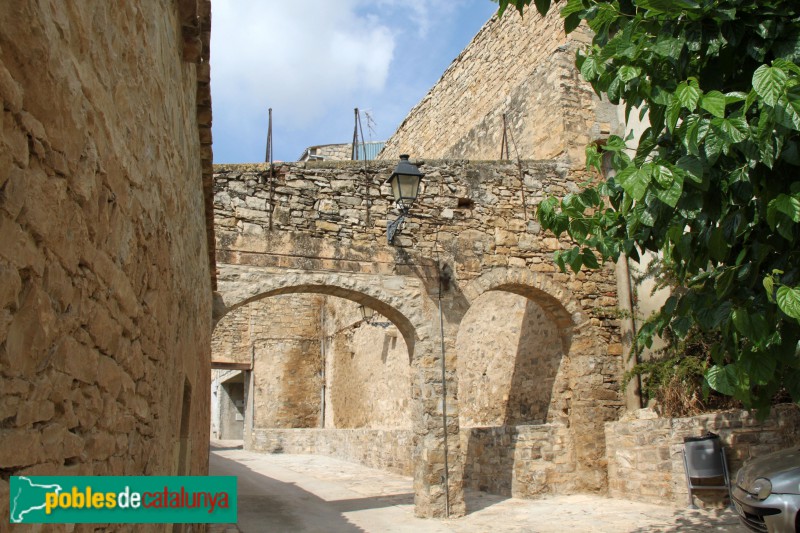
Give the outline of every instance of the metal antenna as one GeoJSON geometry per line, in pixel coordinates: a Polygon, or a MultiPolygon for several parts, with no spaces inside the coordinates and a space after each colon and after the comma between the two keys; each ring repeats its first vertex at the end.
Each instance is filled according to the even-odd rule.
{"type": "Polygon", "coordinates": [[[352,146],[351,159],[355,161],[359,159],[359,153],[358,149],[360,136],[360,142],[363,153],[365,181],[365,190],[366,224],[369,225],[370,221],[370,207],[371,203],[370,190],[370,180],[367,165],[367,157],[366,148],[359,108],[354,108],[354,130],[352,146]]]}
{"type": "Polygon", "coordinates": [[[268,113],[268,129],[266,149],[265,162],[269,164],[268,176],[269,188],[269,200],[270,204],[269,219],[269,230],[273,230],[274,195],[274,170],[272,144],[272,108],[269,108],[268,113]]]}

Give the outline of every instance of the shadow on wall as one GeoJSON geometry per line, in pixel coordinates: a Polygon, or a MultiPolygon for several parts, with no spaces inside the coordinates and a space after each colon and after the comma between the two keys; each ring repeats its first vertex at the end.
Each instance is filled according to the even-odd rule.
{"type": "Polygon", "coordinates": [[[518,468],[517,478],[526,480],[525,497],[531,497],[548,491],[545,470],[554,457],[541,449],[540,432],[547,441],[551,431],[543,422],[559,420],[566,416],[566,378],[558,375],[563,357],[561,339],[556,326],[539,305],[519,295],[495,292],[485,294],[476,301],[477,311],[466,318],[465,337],[459,336],[460,352],[466,359],[459,377],[460,397],[462,401],[462,449],[465,453],[464,472],[465,487],[510,497],[514,492],[514,470],[518,468]]]}

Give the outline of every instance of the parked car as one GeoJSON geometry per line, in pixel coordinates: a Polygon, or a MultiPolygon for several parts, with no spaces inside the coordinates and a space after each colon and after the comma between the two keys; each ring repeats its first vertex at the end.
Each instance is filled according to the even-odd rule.
{"type": "Polygon", "coordinates": [[[800,533],[800,445],[748,461],[739,471],[732,492],[734,505],[743,524],[753,531],[775,533],[800,533]]]}

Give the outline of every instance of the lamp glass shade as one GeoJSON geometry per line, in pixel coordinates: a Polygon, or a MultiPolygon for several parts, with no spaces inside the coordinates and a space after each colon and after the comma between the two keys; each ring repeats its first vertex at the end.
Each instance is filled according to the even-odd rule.
{"type": "Polygon", "coordinates": [[[407,206],[411,205],[416,199],[418,195],[421,180],[420,176],[404,174],[396,174],[391,182],[393,195],[396,201],[407,206]]]}
{"type": "Polygon", "coordinates": [[[408,161],[408,155],[400,155],[400,161],[394,171],[388,180],[390,184],[394,200],[398,203],[407,208],[415,201],[418,195],[421,181],[424,175],[419,170],[416,165],[412,164],[408,161]]]}
{"type": "Polygon", "coordinates": [[[365,321],[368,321],[372,319],[375,313],[375,310],[370,307],[363,305],[359,305],[359,307],[362,317],[365,321]]]}

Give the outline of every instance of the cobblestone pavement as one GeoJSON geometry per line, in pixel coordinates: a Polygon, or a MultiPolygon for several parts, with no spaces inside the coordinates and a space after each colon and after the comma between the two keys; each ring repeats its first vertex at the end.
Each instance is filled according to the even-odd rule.
{"type": "Polygon", "coordinates": [[[508,498],[472,491],[466,493],[468,515],[462,518],[446,520],[420,519],[413,516],[412,478],[397,475],[328,457],[311,455],[266,455],[243,451],[238,443],[215,441],[212,445],[210,467],[212,475],[235,475],[239,477],[239,524],[214,525],[210,533],[309,532],[470,532],[600,532],[629,533],[706,532],[710,531],[746,533],[731,510],[690,510],[587,495],[559,496],[536,500],[508,498]]]}

